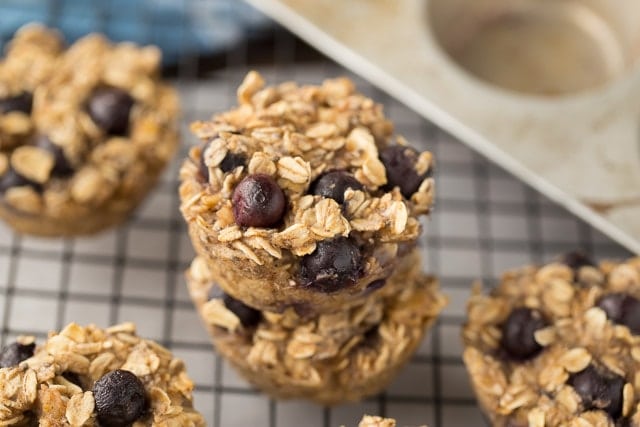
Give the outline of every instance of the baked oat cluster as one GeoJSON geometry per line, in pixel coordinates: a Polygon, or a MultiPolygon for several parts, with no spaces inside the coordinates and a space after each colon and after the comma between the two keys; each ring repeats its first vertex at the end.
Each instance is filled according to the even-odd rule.
{"type": "Polygon", "coordinates": [[[326,405],[358,400],[381,391],[408,360],[447,301],[439,294],[436,281],[422,273],[417,241],[421,231],[419,217],[429,213],[434,198],[433,157],[429,151],[418,152],[400,137],[392,138],[392,125],[382,114],[382,107],[356,91],[352,82],[344,78],[327,80],[318,86],[300,86],[291,82],[268,87],[260,75],[252,70],[237,90],[239,106],[190,127],[203,143],[192,149],[181,170],[180,204],[197,256],[187,274],[190,294],[218,350],[251,383],[276,398],[306,398],[326,405]]]}
{"type": "Polygon", "coordinates": [[[177,146],[178,99],[176,92],[159,80],[160,51],[154,47],[138,47],[129,43],[112,44],[101,35],[88,35],[65,50],[58,32],[30,24],[17,32],[0,64],[0,216],[18,231],[41,235],[55,236],[93,233],[124,221],[152,187],[177,146]]]}
{"type": "Polygon", "coordinates": [[[45,343],[36,347],[33,337],[22,337],[2,350],[0,356],[0,425],[31,426],[99,426],[103,427],[118,426],[196,427],[205,425],[203,417],[192,408],[193,383],[187,376],[183,362],[173,357],[168,350],[154,342],[136,336],[134,325],[127,322],[103,330],[92,325],[84,327],[72,323],[57,334],[52,332],[45,343]]]}
{"type": "Polygon", "coordinates": [[[292,307],[281,313],[256,310],[225,293],[216,285],[205,259],[198,256],[193,262],[187,276],[191,296],[215,343],[217,349],[242,375],[259,388],[278,398],[307,398],[323,404],[334,404],[346,401],[354,401],[379,392],[390,382],[421,342],[426,328],[432,324],[446,303],[446,299],[439,293],[434,279],[423,274],[414,259],[391,277],[388,281],[400,283],[397,293],[384,297],[367,298],[359,305],[309,318],[299,315],[292,307]]]}
{"type": "Polygon", "coordinates": [[[197,252],[211,261],[221,286],[232,295],[259,309],[281,310],[294,304],[306,304],[321,312],[362,297],[372,282],[383,280],[392,273],[397,259],[410,251],[421,231],[419,217],[430,212],[434,196],[433,157],[429,151],[418,152],[401,137],[392,138],[392,125],[383,115],[381,106],[355,91],[352,82],[344,78],[328,80],[319,86],[299,86],[292,82],[266,87],[259,73],[250,72],[238,90],[238,107],[215,116],[211,121],[192,123],[192,130],[204,143],[193,148],[181,171],[181,210],[188,224],[191,237],[197,252]]]}
{"type": "Polygon", "coordinates": [[[505,274],[501,282],[488,297],[476,291],[468,306],[469,319],[463,334],[465,344],[464,359],[479,401],[495,426],[568,427],[640,426],[640,311],[640,258],[634,258],[622,263],[602,262],[598,267],[581,254],[570,254],[561,261],[539,267],[527,267],[505,274]]]}
{"type": "Polygon", "coordinates": [[[396,420],[389,418],[385,418],[377,416],[373,416],[365,415],[359,423],[358,427],[396,427],[396,420]]]}

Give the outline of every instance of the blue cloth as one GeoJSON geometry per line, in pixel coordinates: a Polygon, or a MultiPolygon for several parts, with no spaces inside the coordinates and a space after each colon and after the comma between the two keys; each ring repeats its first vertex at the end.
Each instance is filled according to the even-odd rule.
{"type": "Polygon", "coordinates": [[[114,41],[131,41],[141,44],[154,44],[162,49],[165,64],[175,63],[183,54],[213,54],[231,46],[242,37],[258,37],[272,24],[267,18],[240,0],[29,0],[0,0],[0,45],[4,45],[18,28],[29,22],[39,22],[60,29],[69,44],[89,32],[101,32],[114,41]]]}

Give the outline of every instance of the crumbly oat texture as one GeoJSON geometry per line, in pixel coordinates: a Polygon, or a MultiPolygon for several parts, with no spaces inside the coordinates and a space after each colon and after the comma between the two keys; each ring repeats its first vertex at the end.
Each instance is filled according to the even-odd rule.
{"type": "Polygon", "coordinates": [[[218,350],[246,379],[265,392],[277,398],[304,398],[328,405],[357,400],[377,393],[388,384],[411,356],[419,344],[427,327],[431,325],[446,303],[446,298],[439,293],[436,281],[415,270],[401,271],[388,279],[402,284],[395,293],[386,297],[369,297],[359,305],[341,311],[309,318],[299,316],[293,308],[280,313],[253,310],[246,307],[240,310],[219,291],[204,259],[196,258],[187,274],[190,294],[218,350]]]}
{"type": "Polygon", "coordinates": [[[129,43],[112,44],[102,36],[94,34],[84,37],[64,51],[58,33],[40,26],[28,26],[18,31],[0,65],[0,110],[20,108],[12,97],[20,94],[29,97],[29,112],[19,111],[0,112],[0,216],[19,232],[49,236],[90,234],[124,221],[155,184],[159,175],[172,156],[178,144],[177,121],[179,110],[177,93],[159,80],[160,51],[153,46],[139,47],[129,43]]]}
{"type": "Polygon", "coordinates": [[[497,287],[487,297],[477,288],[468,305],[468,320],[463,333],[465,346],[464,359],[479,401],[494,426],[569,427],[640,426],[640,287],[640,257],[620,263],[603,262],[598,266],[582,263],[572,266],[559,262],[539,267],[527,267],[506,273],[497,287]]]}
{"type": "Polygon", "coordinates": [[[434,160],[430,152],[417,153],[401,136],[392,140],[392,125],[383,115],[381,106],[356,91],[352,82],[345,78],[327,80],[319,86],[299,86],[292,82],[266,87],[258,72],[250,72],[238,89],[238,107],[215,116],[211,121],[193,123],[191,129],[205,144],[192,149],[181,170],[181,210],[189,226],[190,235],[198,254],[207,258],[219,271],[214,272],[221,287],[248,304],[267,310],[279,310],[294,304],[306,304],[321,312],[361,298],[372,281],[388,277],[398,259],[407,252],[404,247],[413,245],[421,231],[418,218],[431,210],[434,194],[434,182],[431,176],[434,160]],[[300,279],[300,260],[317,251],[321,242],[346,236],[361,250],[363,271],[349,285],[323,294],[300,279]],[[236,220],[235,189],[241,181],[255,175],[266,176],[275,181],[285,195],[286,206],[283,216],[270,227],[240,226],[236,220]],[[317,187],[318,178],[332,171],[341,171],[347,176],[334,187],[330,185],[322,190],[337,193],[328,198],[317,187]],[[413,177],[411,188],[391,182],[391,177],[402,174],[413,177]]]}
{"type": "MultiPolygon", "coordinates": [[[[183,362],[173,357],[168,350],[154,342],[140,338],[135,333],[135,326],[129,322],[102,330],[94,326],[81,327],[72,323],[63,329],[59,334],[51,333],[47,341],[37,348],[34,355],[15,366],[0,368],[0,425],[81,426],[99,426],[96,402],[92,389],[97,381],[109,373],[119,369],[131,372],[143,383],[149,409],[134,423],[133,427],[151,426],[164,427],[174,427],[205,426],[205,420],[192,408],[192,397],[193,383],[187,376],[183,362]]],[[[33,342],[33,338],[22,337],[18,340],[23,343],[33,342]]]]}

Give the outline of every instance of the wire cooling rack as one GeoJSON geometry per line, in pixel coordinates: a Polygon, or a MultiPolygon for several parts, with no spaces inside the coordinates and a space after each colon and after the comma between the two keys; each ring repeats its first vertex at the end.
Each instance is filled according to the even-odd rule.
{"type": "Polygon", "coordinates": [[[123,321],[136,321],[140,334],[166,345],[187,362],[189,374],[196,380],[195,403],[212,427],[268,426],[273,427],[308,427],[355,426],[363,413],[395,416],[400,426],[428,424],[437,427],[478,425],[482,417],[476,406],[461,359],[460,326],[464,321],[464,307],[473,280],[481,278],[489,285],[495,282],[503,270],[532,262],[542,262],[579,246],[596,257],[617,258],[630,256],[625,250],[474,153],[380,91],[303,46],[297,39],[274,26],[269,43],[253,44],[240,43],[218,58],[184,57],[173,70],[184,108],[183,133],[185,145],[149,199],[127,225],[92,238],[48,240],[17,236],[0,224],[0,317],[1,345],[22,333],[44,338],[49,330],[58,329],[70,321],[103,326],[123,321]],[[314,84],[329,76],[346,75],[353,78],[362,92],[383,103],[398,132],[414,144],[436,153],[437,202],[433,217],[425,224],[426,236],[420,241],[426,270],[438,276],[451,301],[409,365],[384,393],[358,404],[325,408],[304,402],[275,402],[255,391],[212,351],[208,338],[190,302],[182,274],[194,256],[178,209],[177,170],[188,146],[196,142],[188,134],[187,123],[235,105],[235,88],[249,69],[258,68],[270,83],[291,80],[314,84]],[[213,71],[203,72],[203,63],[215,64],[213,71]]]}

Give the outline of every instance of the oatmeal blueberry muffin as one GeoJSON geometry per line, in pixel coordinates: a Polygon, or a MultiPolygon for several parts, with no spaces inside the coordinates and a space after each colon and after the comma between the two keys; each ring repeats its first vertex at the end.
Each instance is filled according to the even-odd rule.
{"type": "Polygon", "coordinates": [[[412,355],[425,333],[446,303],[446,298],[439,293],[436,281],[420,272],[420,267],[397,272],[388,279],[402,284],[395,293],[384,298],[371,296],[358,305],[344,310],[312,317],[301,317],[292,307],[281,313],[256,310],[225,293],[218,287],[205,259],[198,257],[193,262],[187,276],[191,296],[219,352],[250,382],[270,395],[279,398],[307,398],[323,404],[336,404],[341,402],[358,400],[382,391],[412,355]]]}
{"type": "MultiPolygon", "coordinates": [[[[150,190],[177,147],[178,100],[175,91],[159,80],[160,51],[154,47],[139,47],[128,43],[112,44],[100,35],[88,35],[55,57],[55,69],[49,71],[49,76],[34,87],[30,118],[32,130],[16,144],[0,146],[0,216],[17,231],[46,236],[61,236],[93,233],[124,221],[150,190]]],[[[53,37],[51,31],[40,27],[28,28],[27,37],[20,31],[3,66],[20,60],[10,54],[15,50],[21,52],[37,51],[43,40],[53,37]]],[[[17,86],[21,84],[19,75],[11,75],[17,86]]]]}
{"type": "Polygon", "coordinates": [[[468,304],[468,320],[463,333],[465,346],[464,359],[480,404],[495,426],[567,427],[574,426],[640,426],[640,311],[640,257],[620,263],[606,262],[595,265],[581,254],[570,254],[561,261],[539,267],[527,267],[504,274],[500,284],[487,296],[477,291],[468,304]]]}
{"type": "Polygon", "coordinates": [[[135,333],[135,326],[129,322],[102,330],[94,326],[81,327],[72,323],[57,334],[52,332],[42,345],[36,346],[33,337],[22,337],[0,351],[0,425],[81,426],[158,426],[196,427],[205,425],[204,418],[192,408],[193,383],[187,376],[183,362],[173,357],[168,350],[154,342],[140,338],[135,333]]]}
{"type": "Polygon", "coordinates": [[[383,115],[381,106],[357,92],[349,79],[326,80],[321,86],[300,86],[290,82],[266,88],[259,73],[250,72],[238,90],[239,107],[213,117],[211,121],[193,123],[192,130],[204,143],[193,148],[181,171],[181,208],[197,253],[207,259],[218,284],[227,292],[245,303],[262,310],[280,311],[297,304],[320,313],[338,309],[349,302],[359,300],[391,275],[399,260],[410,251],[421,231],[419,216],[429,213],[434,196],[433,157],[429,151],[419,153],[402,138],[392,139],[392,125],[383,115]]]}

